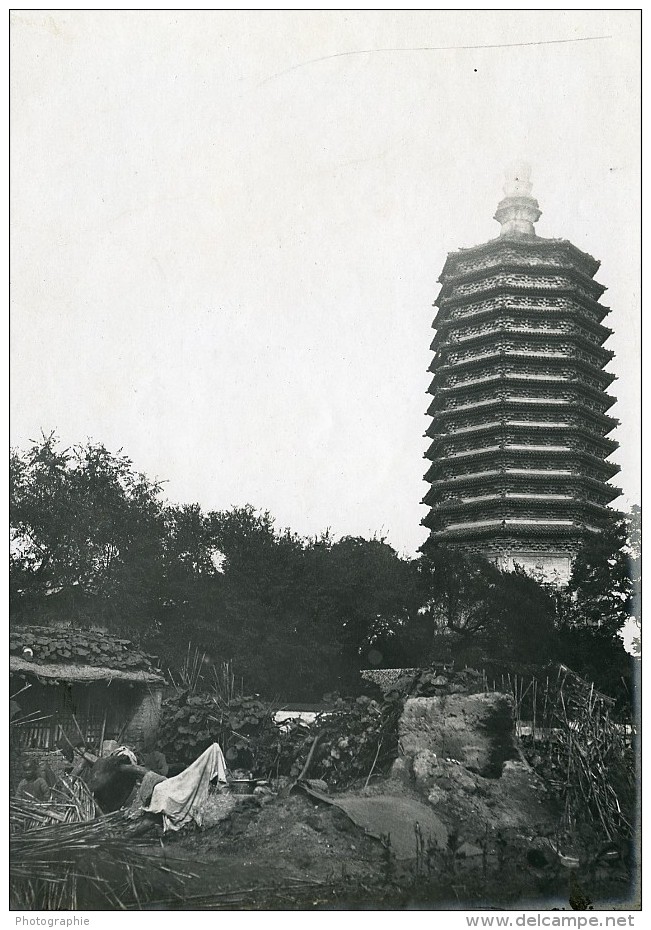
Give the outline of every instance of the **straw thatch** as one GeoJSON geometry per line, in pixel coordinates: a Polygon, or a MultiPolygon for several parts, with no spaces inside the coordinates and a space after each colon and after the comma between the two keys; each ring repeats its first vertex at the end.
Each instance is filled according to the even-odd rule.
{"type": "Polygon", "coordinates": [[[10,833],[14,834],[41,827],[65,823],[77,823],[88,822],[100,816],[101,812],[91,792],[82,779],[68,774],[61,774],[51,792],[50,800],[43,802],[14,798],[10,798],[10,833]]]}
{"type": "Polygon", "coordinates": [[[65,910],[146,907],[148,900],[163,893],[181,895],[184,879],[190,876],[170,867],[165,859],[134,847],[134,838],[126,833],[124,812],[120,811],[80,823],[64,823],[21,832],[11,836],[9,864],[9,889],[10,907],[15,910],[65,910]]]}
{"type": "Polygon", "coordinates": [[[613,719],[615,702],[565,665],[559,664],[544,678],[526,680],[517,674],[502,681],[502,689],[511,691],[515,700],[516,734],[527,738],[541,774],[557,793],[563,804],[563,828],[572,829],[580,822],[588,823],[608,841],[626,840],[632,835],[636,792],[636,775],[633,728],[613,719]],[[522,725],[525,718],[527,733],[522,725]]]}
{"type": "Polygon", "coordinates": [[[112,680],[148,684],[158,683],[162,684],[166,681],[162,675],[154,672],[141,670],[127,671],[105,667],[98,667],[90,665],[54,663],[42,663],[31,661],[15,656],[10,656],[10,672],[15,673],[27,673],[40,679],[51,680],[59,680],[71,682],[108,681],[112,680]]]}

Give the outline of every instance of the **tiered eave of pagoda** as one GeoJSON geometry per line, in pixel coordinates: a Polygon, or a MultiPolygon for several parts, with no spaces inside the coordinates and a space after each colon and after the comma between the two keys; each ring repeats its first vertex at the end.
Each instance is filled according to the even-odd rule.
{"type": "Polygon", "coordinates": [[[533,225],[541,214],[525,174],[509,180],[495,218],[502,224],[502,235],[488,243],[449,254],[441,275],[432,352],[428,438],[432,440],[426,456],[431,462],[425,478],[431,486],[423,501],[430,509],[423,522],[430,530],[429,543],[446,543],[510,557],[557,558],[566,566],[586,534],[600,530],[619,491],[608,482],[620,468],[607,460],[619,444],[608,435],[619,422],[607,413],[615,399],[605,392],[616,376],[605,369],[615,354],[604,345],[612,331],[602,323],[609,310],[599,302],[605,288],[594,279],[600,263],[565,240],[538,238],[533,225]]]}

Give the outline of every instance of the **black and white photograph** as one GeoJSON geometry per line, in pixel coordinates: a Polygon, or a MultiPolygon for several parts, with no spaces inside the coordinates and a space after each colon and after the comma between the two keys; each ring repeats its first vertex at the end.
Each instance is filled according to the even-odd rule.
{"type": "Polygon", "coordinates": [[[641,10],[310,10],[16,9],[9,12],[9,409],[9,906],[12,927],[60,912],[91,930],[126,912],[190,912],[201,927],[216,912],[433,911],[451,927],[496,926],[633,927],[641,918],[641,10]]]}

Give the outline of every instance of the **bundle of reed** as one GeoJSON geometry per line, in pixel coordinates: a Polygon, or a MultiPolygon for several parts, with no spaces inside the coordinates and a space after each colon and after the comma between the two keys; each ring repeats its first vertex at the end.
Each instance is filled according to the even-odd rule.
{"type": "Polygon", "coordinates": [[[563,664],[558,664],[555,674],[547,675],[544,680],[533,678],[527,682],[518,674],[502,677],[502,689],[512,692],[515,703],[516,733],[521,736],[526,725],[539,772],[559,796],[563,809],[562,828],[572,830],[580,822],[590,824],[608,841],[622,841],[631,837],[636,788],[635,758],[628,727],[614,719],[614,700],[598,691],[594,686],[563,664]]]}
{"type": "Polygon", "coordinates": [[[148,900],[166,890],[167,894],[181,895],[186,875],[169,867],[162,858],[135,846],[131,837],[125,834],[125,812],[118,811],[84,823],[47,826],[12,835],[10,846],[10,902],[12,909],[31,910],[120,909],[144,907],[148,900]]]}
{"type": "Polygon", "coordinates": [[[599,831],[610,841],[628,839],[632,834],[632,816],[635,800],[635,758],[625,727],[612,720],[612,701],[599,694],[591,685],[561,666],[554,699],[550,703],[550,732],[556,732],[556,740],[549,742],[548,751],[551,758],[555,757],[557,771],[564,773],[563,791],[566,823],[572,826],[581,810],[590,815],[599,831]]]}
{"type": "Polygon", "coordinates": [[[85,783],[81,779],[68,775],[61,775],[52,791],[51,797],[47,802],[27,801],[14,798],[10,802],[10,831],[14,833],[58,823],[74,823],[87,822],[97,817],[100,812],[92,795],[85,783]]]}
{"type": "Polygon", "coordinates": [[[58,779],[52,791],[52,798],[56,803],[65,807],[66,822],[84,822],[92,820],[100,815],[101,811],[86,783],[79,777],[63,774],[58,779]]]}

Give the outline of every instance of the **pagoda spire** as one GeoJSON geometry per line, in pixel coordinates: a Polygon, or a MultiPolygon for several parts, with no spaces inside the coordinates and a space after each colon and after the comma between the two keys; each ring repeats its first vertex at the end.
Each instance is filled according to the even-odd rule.
{"type": "Polygon", "coordinates": [[[494,218],[501,224],[500,236],[535,236],[534,224],[539,218],[541,214],[537,200],[531,196],[532,184],[530,180],[531,169],[529,165],[523,162],[517,162],[510,166],[505,173],[506,182],[503,189],[505,196],[498,205],[494,218]]]}

